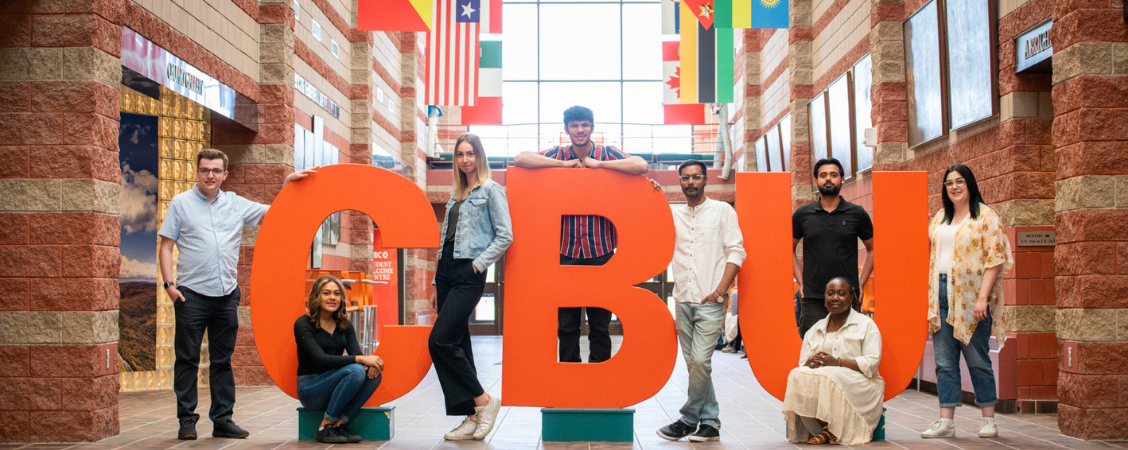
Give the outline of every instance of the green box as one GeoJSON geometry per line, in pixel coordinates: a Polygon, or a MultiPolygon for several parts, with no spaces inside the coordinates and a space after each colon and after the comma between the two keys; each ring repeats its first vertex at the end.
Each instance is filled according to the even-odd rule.
{"type": "Polygon", "coordinates": [[[887,409],[883,407],[883,413],[875,430],[872,436],[872,441],[883,441],[886,439],[885,432],[885,413],[887,409]]]}
{"type": "MultiPolygon", "coordinates": [[[[375,408],[364,407],[360,411],[355,418],[350,419],[348,427],[349,431],[360,436],[367,441],[388,441],[394,436],[394,407],[387,408],[383,407],[375,408]]],[[[318,411],[297,407],[298,417],[298,437],[300,441],[313,440],[324,417],[324,411],[318,411]]]]}
{"type": "Polygon", "coordinates": [[[542,408],[542,439],[546,442],[633,442],[633,416],[635,412],[633,408],[615,409],[570,409],[542,408]]]}

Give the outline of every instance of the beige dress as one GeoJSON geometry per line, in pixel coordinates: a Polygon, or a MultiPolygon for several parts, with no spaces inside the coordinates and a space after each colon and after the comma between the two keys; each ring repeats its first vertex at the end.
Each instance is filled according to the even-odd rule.
{"type": "Polygon", "coordinates": [[[826,422],[831,433],[838,437],[839,444],[860,445],[870,441],[882,415],[885,384],[878,372],[881,354],[881,337],[876,325],[868,316],[852,310],[846,322],[836,333],[827,334],[828,319],[824,318],[815,324],[804,339],[798,367],[790,372],[782,410],[788,423],[788,438],[790,442],[804,442],[812,437],[798,416],[813,417],[826,422]],[[808,358],[820,350],[842,359],[855,359],[861,372],[838,366],[811,368],[804,365],[808,358]]]}

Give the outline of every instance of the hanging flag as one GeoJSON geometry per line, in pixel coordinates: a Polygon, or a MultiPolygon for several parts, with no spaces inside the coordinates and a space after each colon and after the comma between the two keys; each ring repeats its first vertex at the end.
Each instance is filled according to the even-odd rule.
{"type": "Polygon", "coordinates": [[[431,30],[432,22],[432,8],[434,0],[359,0],[357,8],[357,29],[361,31],[419,31],[426,32],[431,30]]]}
{"type": "Polygon", "coordinates": [[[733,29],[711,27],[707,28],[687,14],[688,6],[683,5],[680,41],[681,103],[732,103],[734,96],[734,50],[733,29]]]}
{"type": "Polygon", "coordinates": [[[675,0],[661,0],[662,10],[662,35],[675,35],[680,33],[680,3],[675,0]]]}
{"type": "Polygon", "coordinates": [[[479,84],[477,103],[473,106],[463,106],[460,112],[462,125],[502,125],[502,40],[483,40],[479,43],[481,49],[478,74],[479,84]]]}
{"type": "MultiPolygon", "coordinates": [[[[498,34],[502,33],[502,0],[480,0],[481,8],[481,16],[480,25],[481,33],[486,34],[498,34]]],[[[464,4],[469,2],[469,0],[459,0],[460,4],[464,4]]]]}
{"type": "MultiPolygon", "coordinates": [[[[714,19],[714,0],[684,0],[683,4],[688,6],[688,14],[696,19],[705,29],[709,29],[713,27],[714,19]]],[[[683,10],[681,14],[687,14],[687,10],[683,10]]],[[[683,24],[683,30],[685,25],[683,24]]]]}
{"type": "Polygon", "coordinates": [[[668,125],[689,124],[705,124],[706,112],[709,105],[705,104],[692,103],[682,104],[679,99],[680,87],[680,63],[678,53],[679,41],[667,41],[662,43],[663,65],[663,94],[664,124],[668,125]]]}
{"type": "Polygon", "coordinates": [[[478,72],[480,0],[436,0],[433,28],[428,34],[426,69],[427,78],[425,96],[425,102],[429,105],[462,106],[474,106],[478,93],[478,72]]]}
{"type": "Polygon", "coordinates": [[[789,0],[755,0],[749,2],[749,13],[739,12],[734,5],[733,11],[734,21],[737,21],[736,17],[741,16],[741,20],[748,19],[747,26],[742,28],[769,29],[777,28],[788,29],[788,20],[789,0]]]}

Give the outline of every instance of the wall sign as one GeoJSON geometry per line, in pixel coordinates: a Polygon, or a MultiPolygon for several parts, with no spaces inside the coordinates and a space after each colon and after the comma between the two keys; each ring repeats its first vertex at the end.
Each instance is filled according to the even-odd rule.
{"type": "Polygon", "coordinates": [[[236,93],[234,89],[227,86],[159,46],[127,27],[122,27],[121,58],[122,66],[202,105],[229,119],[234,119],[236,100],[236,93]]]}
{"type": "Polygon", "coordinates": [[[295,89],[302,93],[326,110],[335,118],[339,118],[339,106],[301,76],[295,73],[295,89]]]}
{"type": "Polygon", "coordinates": [[[1016,244],[1020,247],[1056,246],[1056,232],[1050,231],[1044,231],[1040,232],[1016,232],[1016,244]]]}
{"type": "Polygon", "coordinates": [[[1052,70],[1051,61],[1053,50],[1050,35],[1053,22],[1048,21],[1040,25],[1016,38],[1016,73],[1048,73],[1052,70]]]}

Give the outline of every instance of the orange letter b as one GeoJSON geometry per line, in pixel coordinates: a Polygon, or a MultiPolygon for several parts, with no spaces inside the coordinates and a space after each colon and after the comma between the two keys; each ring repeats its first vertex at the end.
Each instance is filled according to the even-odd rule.
{"type": "Polygon", "coordinates": [[[649,291],[634,286],[662,273],[673,254],[674,225],[667,201],[645,178],[599,169],[530,169],[509,168],[507,177],[514,241],[506,255],[504,372],[501,381],[505,405],[568,408],[620,408],[638,403],[658,393],[671,375],[677,355],[676,334],[672,318],[662,301],[649,291]],[[567,307],[601,307],[616,314],[622,323],[624,338],[617,354],[605,362],[595,364],[557,363],[558,309],[567,307]],[[615,255],[603,266],[560,266],[559,258],[562,215],[598,215],[608,218],[617,228],[619,244],[615,255]]]}

